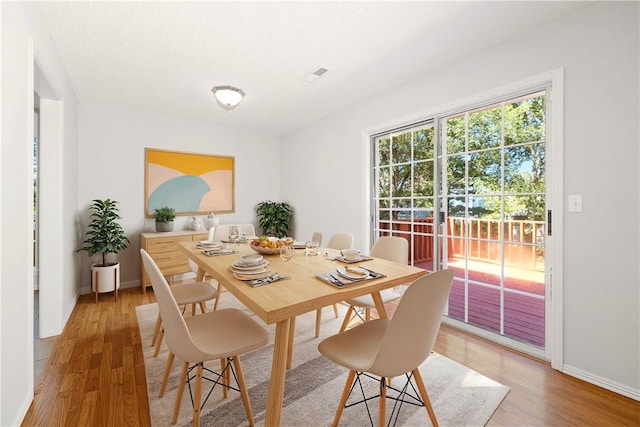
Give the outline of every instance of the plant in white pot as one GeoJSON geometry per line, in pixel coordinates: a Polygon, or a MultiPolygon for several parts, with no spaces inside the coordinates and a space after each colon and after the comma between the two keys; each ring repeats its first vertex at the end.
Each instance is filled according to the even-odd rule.
{"type": "Polygon", "coordinates": [[[89,209],[90,213],[90,220],[83,246],[76,251],[86,251],[90,257],[101,253],[102,261],[92,265],[91,287],[97,301],[98,293],[114,291],[117,301],[117,293],[120,283],[120,271],[118,262],[109,262],[106,257],[110,253],[116,254],[127,248],[130,242],[117,220],[120,219],[116,201],[109,199],[94,199],[89,209]]]}
{"type": "Polygon", "coordinates": [[[175,218],[176,214],[175,209],[168,206],[165,206],[160,208],[155,209],[153,212],[155,219],[155,227],[157,232],[169,232],[173,230],[173,222],[175,218]]]}

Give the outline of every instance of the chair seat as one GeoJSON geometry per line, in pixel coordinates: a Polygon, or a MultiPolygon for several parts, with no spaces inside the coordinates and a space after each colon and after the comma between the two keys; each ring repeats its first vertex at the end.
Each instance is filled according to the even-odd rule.
{"type": "MultiPolygon", "coordinates": [[[[365,295],[346,300],[345,302],[350,305],[355,307],[364,308],[375,308],[375,304],[373,298],[370,294],[365,295]]],[[[392,289],[386,289],[380,292],[381,297],[384,304],[391,302],[398,299],[403,296],[392,289]]]]}
{"type": "Polygon", "coordinates": [[[241,311],[236,309],[229,308],[205,313],[184,319],[192,339],[200,351],[207,354],[211,359],[224,358],[240,354],[260,348],[267,344],[269,340],[269,335],[266,329],[241,311]]]}
{"type": "Polygon", "coordinates": [[[218,294],[217,290],[214,287],[207,283],[201,282],[181,284],[171,286],[170,289],[178,305],[195,304],[214,299],[218,294]]]}
{"type": "MultiPolygon", "coordinates": [[[[390,319],[376,319],[364,323],[338,334],[327,338],[319,344],[318,349],[323,355],[336,363],[349,369],[361,372],[366,371],[372,366],[378,353],[382,339],[387,330],[390,323],[390,319]]],[[[385,376],[387,375],[371,372],[377,375],[385,376]]]]}

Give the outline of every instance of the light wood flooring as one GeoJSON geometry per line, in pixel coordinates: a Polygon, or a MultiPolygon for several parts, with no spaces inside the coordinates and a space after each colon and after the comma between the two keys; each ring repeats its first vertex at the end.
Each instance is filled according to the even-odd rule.
{"type": "MultiPolygon", "coordinates": [[[[101,294],[97,305],[89,294],[81,297],[62,335],[57,338],[44,371],[36,385],[35,398],[23,422],[22,426],[150,426],[150,421],[143,358],[135,311],[135,306],[156,301],[150,287],[144,296],[139,288],[121,290],[116,303],[111,294],[101,294]]],[[[436,344],[436,351],[512,388],[489,422],[488,426],[640,426],[640,403],[555,371],[545,363],[493,344],[447,326],[443,326],[436,344]]]]}

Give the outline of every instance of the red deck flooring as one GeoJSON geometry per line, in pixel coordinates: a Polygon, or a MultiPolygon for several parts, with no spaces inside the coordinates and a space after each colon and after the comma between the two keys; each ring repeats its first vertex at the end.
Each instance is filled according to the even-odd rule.
{"type": "MultiPolygon", "coordinates": [[[[544,347],[545,303],[544,298],[544,273],[527,270],[517,270],[512,269],[505,276],[504,303],[504,336],[542,348],[544,347]],[[511,291],[519,291],[529,293],[530,295],[519,294],[511,291]]],[[[493,273],[495,265],[483,263],[475,263],[469,266],[468,277],[469,282],[467,291],[468,311],[468,323],[481,328],[500,334],[500,289],[491,287],[499,285],[499,276],[493,273]]],[[[448,267],[456,269],[456,273],[449,300],[448,316],[464,322],[465,295],[464,282],[465,274],[463,266],[455,262],[449,262],[448,267]]],[[[419,267],[432,271],[432,263],[415,264],[419,267]]]]}

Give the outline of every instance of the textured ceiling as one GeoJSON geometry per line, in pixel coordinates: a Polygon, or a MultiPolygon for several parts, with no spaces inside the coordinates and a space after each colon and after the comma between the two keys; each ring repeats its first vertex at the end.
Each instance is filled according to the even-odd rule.
{"type": "Polygon", "coordinates": [[[111,105],[224,125],[250,128],[276,135],[281,135],[374,95],[405,83],[446,64],[529,30],[583,6],[585,2],[492,2],[441,2],[419,1],[401,2],[309,1],[269,2],[73,2],[41,2],[40,7],[52,33],[79,101],[111,105]],[[247,95],[237,109],[227,112],[217,105],[210,90],[214,85],[231,85],[243,89],[247,95]],[[329,68],[329,72],[312,84],[300,80],[319,66],[329,68]]]}

